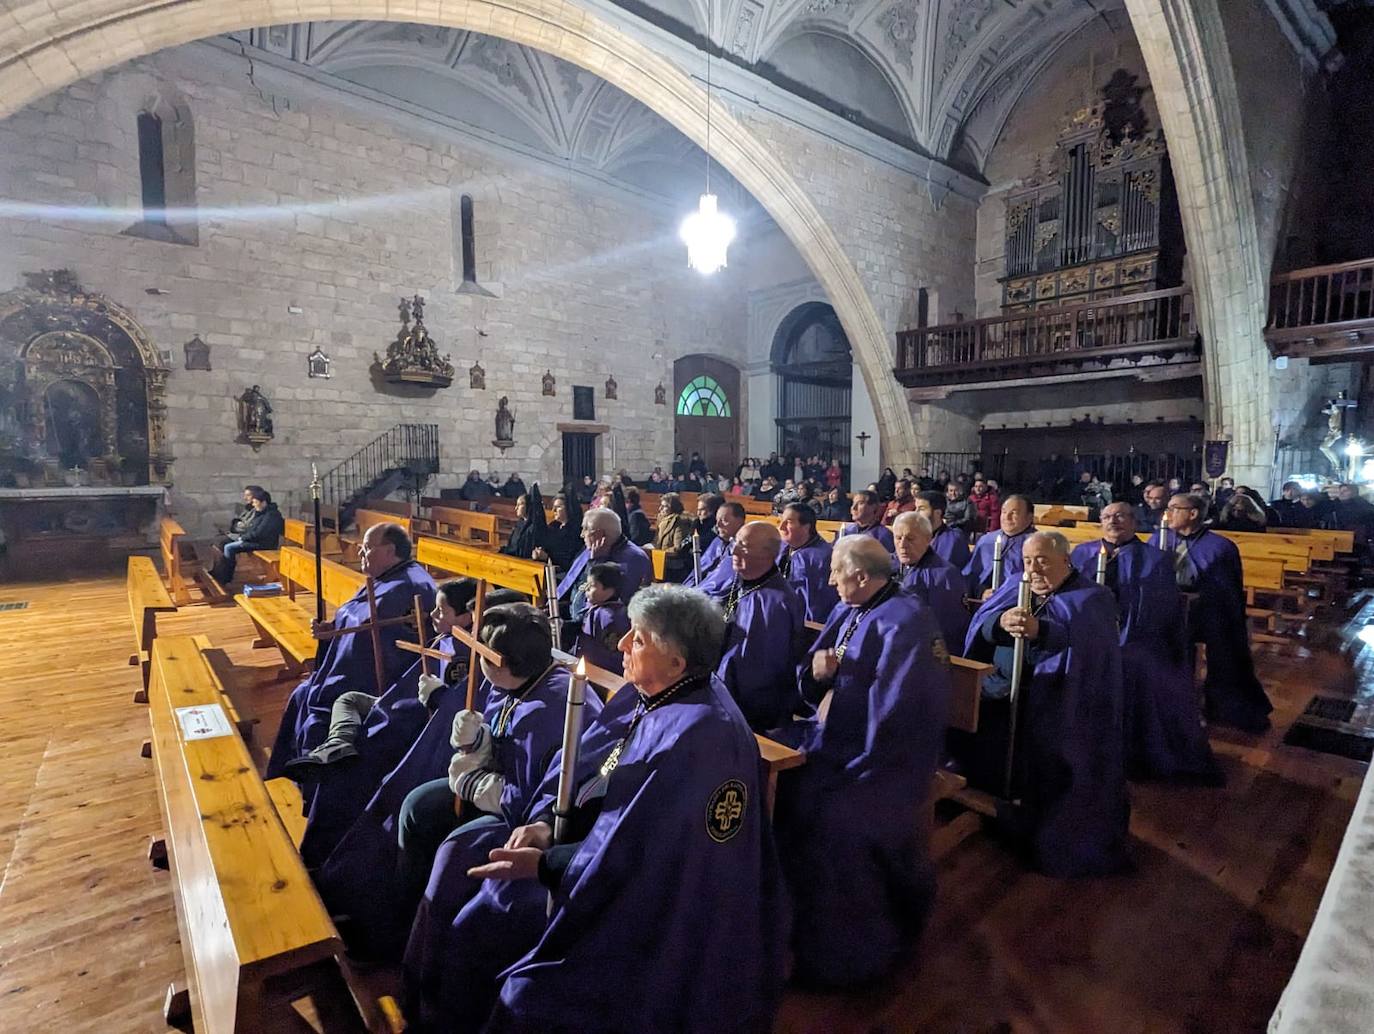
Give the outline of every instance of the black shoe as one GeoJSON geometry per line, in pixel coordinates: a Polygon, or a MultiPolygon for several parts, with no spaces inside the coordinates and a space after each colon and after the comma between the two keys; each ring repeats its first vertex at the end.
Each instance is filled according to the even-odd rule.
{"type": "Polygon", "coordinates": [[[297,781],[320,777],[328,767],[340,765],[358,758],[359,754],[357,748],[350,743],[339,741],[323,743],[315,749],[285,763],[283,770],[286,774],[297,781]]]}

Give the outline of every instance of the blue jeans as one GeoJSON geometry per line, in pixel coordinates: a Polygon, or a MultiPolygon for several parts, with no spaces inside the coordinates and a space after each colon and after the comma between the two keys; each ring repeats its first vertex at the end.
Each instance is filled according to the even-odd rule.
{"type": "Polygon", "coordinates": [[[468,802],[463,802],[461,815],[455,807],[456,799],[446,776],[419,785],[407,795],[400,810],[397,834],[399,872],[408,904],[412,905],[419,900],[428,881],[436,853],[449,834],[468,821],[481,817],[482,813],[468,802]]]}
{"type": "Polygon", "coordinates": [[[237,559],[238,554],[253,552],[253,547],[239,541],[231,541],[222,547],[223,560],[212,573],[220,583],[227,583],[233,579],[237,559]]]}

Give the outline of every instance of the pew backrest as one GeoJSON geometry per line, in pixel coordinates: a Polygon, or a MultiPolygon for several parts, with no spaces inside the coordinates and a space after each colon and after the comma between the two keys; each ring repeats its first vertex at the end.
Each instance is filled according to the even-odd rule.
{"type": "Polygon", "coordinates": [[[1322,540],[1330,543],[1335,553],[1349,554],[1354,552],[1354,532],[1314,528],[1285,528],[1266,531],[1266,534],[1279,534],[1302,538],[1309,538],[1322,540]]]}
{"type": "Polygon", "coordinates": [[[412,502],[370,498],[362,501],[360,505],[363,509],[376,513],[390,514],[394,517],[405,518],[411,518],[417,515],[415,506],[412,502]]]}
{"type": "Polygon", "coordinates": [[[833,543],[838,539],[840,532],[844,525],[844,522],[821,520],[817,520],[816,523],[817,530],[820,536],[827,541],[833,543]]]}
{"type": "Polygon", "coordinates": [[[189,603],[190,597],[184,574],[181,568],[180,544],[186,533],[180,524],[172,518],[163,516],[159,524],[159,542],[163,567],[172,599],[179,606],[189,603]]]}
{"type": "Polygon", "coordinates": [[[488,513],[432,506],[428,512],[437,534],[468,547],[487,550],[498,549],[501,541],[499,528],[501,519],[496,513],[488,513]]]}
{"type": "Polygon", "coordinates": [[[369,528],[380,524],[391,523],[396,524],[403,528],[409,536],[414,537],[417,531],[414,520],[409,514],[404,515],[386,511],[367,509],[357,509],[354,517],[359,540],[369,528]]]}
{"type": "Polygon", "coordinates": [[[949,661],[951,695],[947,723],[948,727],[969,733],[977,733],[983,681],[994,669],[993,665],[956,656],[950,656],[949,661]]]}
{"type": "Polygon", "coordinates": [[[1037,526],[1050,526],[1070,524],[1076,521],[1087,521],[1090,509],[1086,506],[1049,503],[1036,503],[1034,507],[1034,521],[1037,526]]]}
{"type": "Polygon", "coordinates": [[[297,545],[303,548],[307,546],[307,530],[308,526],[304,520],[293,518],[285,518],[282,539],[284,543],[297,545]]]}
{"type": "Polygon", "coordinates": [[[545,566],[539,562],[505,555],[442,538],[423,536],[417,542],[415,558],[421,565],[451,574],[468,577],[521,592],[537,602],[545,598],[545,566]]]}
{"type": "Polygon", "coordinates": [[[126,588],[133,626],[135,650],[130,662],[139,664],[144,690],[148,687],[151,645],[156,636],[156,614],[162,612],[174,612],[176,607],[150,557],[130,556],[127,563],[126,588]]]}
{"type": "MultiPolygon", "coordinates": [[[[357,570],[326,558],[322,560],[322,588],[325,601],[335,608],[350,599],[366,584],[366,576],[357,570]]],[[[300,588],[312,593],[315,589],[315,559],[313,553],[298,546],[285,546],[280,549],[279,564],[279,573],[282,580],[290,583],[288,587],[293,598],[296,590],[300,588]]]]}

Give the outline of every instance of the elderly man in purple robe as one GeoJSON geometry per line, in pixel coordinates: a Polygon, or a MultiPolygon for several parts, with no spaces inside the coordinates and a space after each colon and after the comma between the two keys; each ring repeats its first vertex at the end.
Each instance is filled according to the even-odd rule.
{"type": "Polygon", "coordinates": [[[307,827],[300,849],[308,867],[321,865],[374,793],[381,780],[402,759],[446,696],[462,692],[458,685],[468,670],[468,651],[450,636],[453,628],[471,628],[471,606],[477,586],[473,579],[450,579],[438,587],[435,607],[429,618],[436,635],[430,647],[454,655],[451,660],[428,661],[433,673],[423,673],[420,658],[380,697],[359,691],[343,692],[333,705],[328,736],[319,747],[290,761],[286,773],[302,784],[307,827]]]}
{"type": "Polygon", "coordinates": [[[975,612],[965,645],[965,657],[994,662],[995,672],[986,679],[978,732],[972,743],[951,731],[951,749],[965,756],[971,785],[1003,795],[1009,725],[1008,693],[1013,675],[1015,637],[1028,641],[1016,715],[1011,801],[999,801],[998,819],[1008,833],[1026,846],[1031,864],[1047,875],[1065,877],[1106,874],[1125,868],[1129,801],[1125,777],[1121,657],[1116,622],[1116,604],[1110,592],[1073,569],[1067,540],[1058,532],[1035,532],[1023,544],[1024,567],[1030,574],[1030,606],[1023,610],[1017,606],[1021,579],[1010,578],[975,612]]]}
{"type": "Polygon", "coordinates": [[[948,647],[956,652],[962,648],[969,620],[969,612],[964,603],[964,580],[960,571],[933,550],[931,528],[925,517],[916,511],[899,514],[892,527],[897,559],[900,565],[897,577],[903,590],[917,597],[931,609],[948,647]]]}
{"type": "Polygon", "coordinates": [[[1192,494],[1176,494],[1171,497],[1165,516],[1169,526],[1164,549],[1172,555],[1177,585],[1184,593],[1195,594],[1189,605],[1189,630],[1192,641],[1206,644],[1207,675],[1203,687],[1206,717],[1212,723],[1232,726],[1254,734],[1268,729],[1272,705],[1257,678],[1249,646],[1241,558],[1236,544],[1202,525],[1208,502],[1192,494]]]}
{"type": "Polygon", "coordinates": [[[575,790],[566,843],[554,844],[551,802],[472,874],[487,881],[453,921],[439,989],[450,1003],[424,1031],[594,1031],[621,1034],[668,1030],[706,1034],[770,1029],[781,991],[786,943],[787,907],[764,805],[757,744],[727,689],[711,674],[725,631],[717,603],[684,587],[656,584],[629,603],[632,626],[621,647],[634,709],[622,739],[575,790]],[[629,980],[618,962],[653,959],[629,980]]]}
{"type": "Polygon", "coordinates": [[[985,600],[991,595],[996,553],[1000,547],[1002,557],[1001,585],[1017,581],[1023,568],[1023,546],[1026,539],[1037,530],[1033,525],[1034,512],[1033,505],[1027,497],[1020,495],[1010,495],[1001,505],[999,531],[986,533],[978,541],[969,560],[963,569],[970,597],[985,600]]]}
{"type": "Polygon", "coordinates": [[[816,526],[816,511],[804,503],[791,503],[784,508],[778,525],[783,547],[778,558],[778,569],[803,599],[806,620],[823,625],[838,602],[838,594],[829,581],[832,546],[819,535],[816,526]]]}
{"type": "MultiPolygon", "coordinates": [[[[316,875],[317,886],[333,915],[345,917],[340,928],[352,950],[365,957],[390,958],[399,955],[434,858],[444,840],[465,824],[522,815],[560,744],[568,674],[552,660],[551,632],[546,614],[524,603],[507,603],[486,608],[477,638],[503,658],[501,666],[481,657],[484,679],[472,710],[465,710],[463,693],[447,694],[406,756],[384,780],[375,795],[316,875]]],[[[594,714],[599,701],[590,698],[587,703],[594,714]]]]}
{"type": "Polygon", "coordinates": [[[971,556],[967,536],[964,532],[945,523],[944,514],[948,504],[945,494],[935,491],[917,493],[915,497],[915,511],[928,519],[932,530],[931,549],[961,572],[971,556]]]}
{"type": "Polygon", "coordinates": [[[855,535],[864,535],[875,539],[891,554],[895,549],[890,530],[881,523],[885,507],[876,492],[869,490],[861,490],[854,493],[851,502],[851,522],[843,525],[840,530],[839,537],[845,537],[855,535]]]}
{"type": "Polygon", "coordinates": [[[920,932],[933,898],[934,870],[928,854],[929,794],[945,729],[949,690],[946,649],[931,610],[896,585],[887,551],[865,535],[840,539],[832,554],[832,579],[841,598],[801,670],[802,693],[819,708],[815,717],[795,721],[769,735],[806,752],[806,765],[780,775],[774,825],[793,902],[795,975],[805,983],[832,987],[863,985],[887,973],[920,932]]]}
{"type": "Polygon", "coordinates": [[[560,603],[566,605],[567,613],[573,624],[567,627],[572,635],[589,607],[584,589],[589,564],[596,562],[614,562],[622,569],[622,596],[627,599],[653,579],[652,562],[646,553],[624,535],[620,518],[614,511],[603,507],[586,510],[582,518],[582,538],[585,547],[572,562],[556,589],[560,603]]]}
{"type": "Polygon", "coordinates": [[[737,536],[731,559],[733,575],[721,599],[726,623],[724,648],[716,672],[733,696],[751,728],[761,731],[788,720],[800,705],[794,673],[805,624],[803,600],[775,565],[781,543],[778,529],[768,522],[755,521],[745,524],[737,536]]]}
{"type": "Polygon", "coordinates": [[[1132,778],[1192,781],[1216,785],[1222,780],[1209,744],[1192,678],[1184,598],[1177,588],[1171,556],[1138,538],[1134,508],[1119,500],[1101,509],[1102,539],[1081,544],[1072,551],[1071,560],[1081,574],[1095,580],[1101,565],[1105,585],[1116,597],[1122,654],[1124,718],[1127,772],[1132,778]]]}
{"type": "MultiPolygon", "coordinates": [[[[313,672],[292,691],[283,714],[265,774],[269,779],[287,775],[286,766],[290,760],[317,747],[327,736],[334,701],[345,691],[364,689],[382,693],[414,663],[414,655],[400,650],[396,644],[403,639],[415,639],[415,627],[400,622],[379,628],[382,678],[378,686],[373,648],[373,637],[367,632],[347,632],[371,621],[371,616],[365,587],[338,608],[332,620],[311,623],[312,634],[329,643],[313,672]]],[[[401,618],[413,613],[414,597],[418,595],[425,610],[434,608],[436,588],[431,576],[412,559],[412,542],[403,527],[385,522],[366,529],[359,558],[361,570],[373,580],[378,621],[401,618]]]]}
{"type": "Polygon", "coordinates": [[[704,551],[700,560],[701,579],[697,579],[695,571],[688,575],[683,583],[716,597],[721,596],[734,575],[731,559],[736,537],[745,522],[746,512],[740,502],[729,501],[720,503],[715,514],[716,537],[704,551]]]}

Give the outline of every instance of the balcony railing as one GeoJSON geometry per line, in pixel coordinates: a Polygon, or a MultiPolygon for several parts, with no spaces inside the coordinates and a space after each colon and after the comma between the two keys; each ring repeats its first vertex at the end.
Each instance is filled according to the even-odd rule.
{"type": "Polygon", "coordinates": [[[1168,361],[1192,361],[1200,353],[1193,326],[1191,289],[1182,287],[1055,308],[899,332],[896,377],[905,387],[1004,380],[1075,372],[1088,362],[1107,364],[1119,358],[1137,362],[1149,356],[1168,361]]]}
{"type": "Polygon", "coordinates": [[[1275,354],[1299,355],[1367,351],[1374,345],[1374,258],[1360,261],[1310,268],[1277,275],[1272,278],[1266,338],[1275,354]]]}

